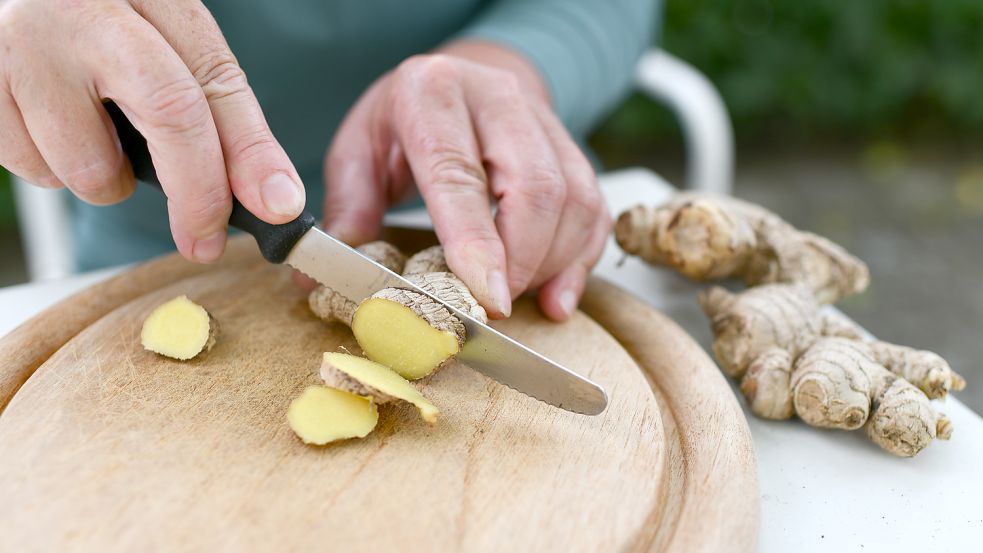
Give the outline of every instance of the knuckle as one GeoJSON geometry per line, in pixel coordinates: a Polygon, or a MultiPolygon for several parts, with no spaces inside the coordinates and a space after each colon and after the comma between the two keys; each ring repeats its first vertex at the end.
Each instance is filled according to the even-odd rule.
{"type": "Polygon", "coordinates": [[[34,173],[29,173],[30,176],[26,179],[38,186],[50,189],[57,189],[64,188],[64,183],[49,169],[45,167],[45,168],[34,173]]]}
{"type": "Polygon", "coordinates": [[[559,211],[562,207],[567,197],[567,188],[566,183],[559,169],[551,165],[538,164],[530,170],[528,174],[524,176],[517,190],[521,195],[524,201],[528,202],[534,210],[559,211]]]}
{"type": "Polygon", "coordinates": [[[466,258],[471,256],[469,252],[487,252],[493,255],[501,255],[503,252],[503,247],[498,236],[491,231],[481,228],[474,228],[459,234],[450,249],[456,254],[452,257],[459,258],[466,258]]]}
{"type": "Polygon", "coordinates": [[[592,216],[596,216],[605,210],[604,198],[596,184],[593,177],[593,173],[589,173],[590,177],[572,177],[570,181],[570,187],[567,198],[568,205],[579,212],[592,216]]]}
{"type": "Polygon", "coordinates": [[[225,50],[217,50],[202,56],[194,63],[190,67],[192,74],[209,100],[215,100],[248,91],[249,87],[246,76],[232,53],[225,50]]]}
{"type": "Polygon", "coordinates": [[[509,260],[508,264],[509,282],[512,287],[517,288],[524,288],[530,284],[536,276],[539,266],[530,259],[522,257],[517,257],[513,255],[509,260]]]}
{"type": "Polygon", "coordinates": [[[457,70],[457,65],[454,59],[449,56],[438,54],[429,54],[427,55],[416,55],[406,59],[397,68],[397,75],[402,79],[417,83],[427,88],[436,89],[443,88],[451,78],[455,77],[457,70]]]}
{"type": "Polygon", "coordinates": [[[124,196],[124,191],[117,185],[118,170],[114,170],[108,163],[98,161],[71,171],[65,175],[64,180],[65,185],[76,194],[86,200],[97,203],[109,203],[121,200],[124,196]]]}
{"type": "Polygon", "coordinates": [[[227,219],[231,209],[231,195],[227,187],[216,187],[206,189],[182,202],[185,216],[191,220],[200,223],[204,223],[227,219]]]}
{"type": "Polygon", "coordinates": [[[430,158],[429,172],[432,177],[432,187],[444,187],[456,190],[480,191],[484,194],[486,179],[486,175],[483,167],[470,156],[456,149],[444,148],[436,148],[430,158]]]}
{"type": "Polygon", "coordinates": [[[21,162],[16,161],[9,163],[4,160],[0,165],[7,168],[11,173],[20,177],[25,181],[39,187],[51,189],[59,189],[66,186],[43,161],[39,159],[36,160],[32,159],[21,162]]]}
{"type": "Polygon", "coordinates": [[[279,148],[278,144],[270,131],[265,126],[255,128],[242,133],[234,138],[226,145],[231,159],[242,161],[261,156],[266,153],[279,148]]]}
{"type": "Polygon", "coordinates": [[[495,85],[499,92],[509,97],[523,97],[520,80],[514,73],[502,70],[492,69],[492,75],[496,84],[495,85]]]}
{"type": "MultiPolygon", "coordinates": [[[[18,29],[31,28],[41,13],[42,7],[38,2],[18,1],[0,2],[0,36],[7,37],[27,37],[17,32],[18,29]]],[[[58,6],[58,8],[68,9],[70,6],[58,6]]]]}
{"type": "Polygon", "coordinates": [[[207,126],[210,116],[210,111],[203,91],[197,82],[191,79],[180,79],[160,87],[151,94],[148,100],[148,123],[156,128],[173,131],[177,133],[202,132],[207,126]]]}

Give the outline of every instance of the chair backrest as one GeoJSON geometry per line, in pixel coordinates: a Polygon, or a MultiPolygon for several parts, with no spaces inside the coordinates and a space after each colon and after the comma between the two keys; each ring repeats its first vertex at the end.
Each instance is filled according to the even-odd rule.
{"type": "Polygon", "coordinates": [[[30,281],[38,281],[58,279],[71,275],[74,271],[69,215],[67,203],[66,191],[45,189],[34,186],[13,176],[14,194],[21,237],[24,248],[30,281]]]}
{"type": "Polygon", "coordinates": [[[651,50],[641,57],[636,70],[636,82],[640,90],[656,101],[666,104],[676,114],[686,142],[687,165],[686,172],[686,187],[693,189],[729,194],[732,189],[734,166],[734,144],[732,124],[725,104],[711,81],[694,67],[661,50],[651,50]]]}

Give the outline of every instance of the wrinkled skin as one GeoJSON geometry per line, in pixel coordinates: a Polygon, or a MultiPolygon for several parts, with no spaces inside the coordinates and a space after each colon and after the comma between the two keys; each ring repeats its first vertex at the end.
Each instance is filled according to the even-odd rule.
{"type": "MultiPolygon", "coordinates": [[[[271,132],[244,74],[209,11],[197,0],[0,0],[0,164],[28,181],[49,188],[66,187],[83,200],[100,205],[122,201],[133,191],[134,179],[102,102],[113,100],[147,140],[166,196],[173,240],[183,256],[199,262],[215,261],[223,254],[232,197],[269,223],[285,223],[304,209],[304,190],[296,170],[271,132]]],[[[350,111],[326,157],[327,229],[355,245],[375,239],[385,207],[416,189],[424,197],[452,270],[461,277],[493,318],[508,316],[513,298],[528,289],[538,288],[541,308],[553,319],[565,319],[575,309],[590,270],[601,254],[611,223],[596,186],[594,171],[554,114],[541,76],[525,58],[503,47],[482,42],[456,42],[432,54],[411,57],[373,84],[350,111]]]]}

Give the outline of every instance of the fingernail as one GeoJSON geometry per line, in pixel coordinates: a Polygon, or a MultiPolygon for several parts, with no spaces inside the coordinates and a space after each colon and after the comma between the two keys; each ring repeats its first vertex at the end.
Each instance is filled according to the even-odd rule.
{"type": "Polygon", "coordinates": [[[511,293],[507,281],[503,272],[498,270],[491,270],[487,276],[487,282],[488,292],[491,297],[492,302],[500,313],[506,317],[510,316],[512,307],[511,302],[511,293]]]}
{"type": "Polygon", "coordinates": [[[226,236],[224,231],[220,231],[209,236],[203,239],[197,240],[192,247],[192,257],[195,261],[202,262],[210,262],[215,260],[223,253],[226,236]]]}
{"type": "Polygon", "coordinates": [[[267,209],[274,213],[284,216],[297,216],[304,206],[304,196],[301,188],[291,177],[284,173],[274,173],[263,184],[260,191],[262,200],[267,209]]]}
{"type": "Polygon", "coordinates": [[[574,291],[569,289],[564,291],[559,295],[558,300],[559,306],[566,316],[570,316],[575,310],[577,306],[577,296],[574,291]]]}

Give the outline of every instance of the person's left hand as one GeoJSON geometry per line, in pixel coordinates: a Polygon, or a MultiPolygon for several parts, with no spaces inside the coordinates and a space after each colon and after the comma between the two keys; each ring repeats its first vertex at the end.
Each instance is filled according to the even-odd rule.
{"type": "Polygon", "coordinates": [[[528,289],[539,288],[539,305],[548,316],[559,321],[569,317],[581,297],[589,272],[599,259],[612,223],[598,189],[592,167],[553,112],[538,73],[522,57],[495,44],[463,42],[444,49],[445,53],[412,57],[372,85],[353,107],[335,136],[326,158],[325,226],[330,233],[354,245],[376,238],[386,208],[410,195],[415,184],[424,199],[451,269],[464,281],[493,318],[508,317],[513,299],[528,289]],[[491,198],[498,203],[493,217],[491,198]]]}

